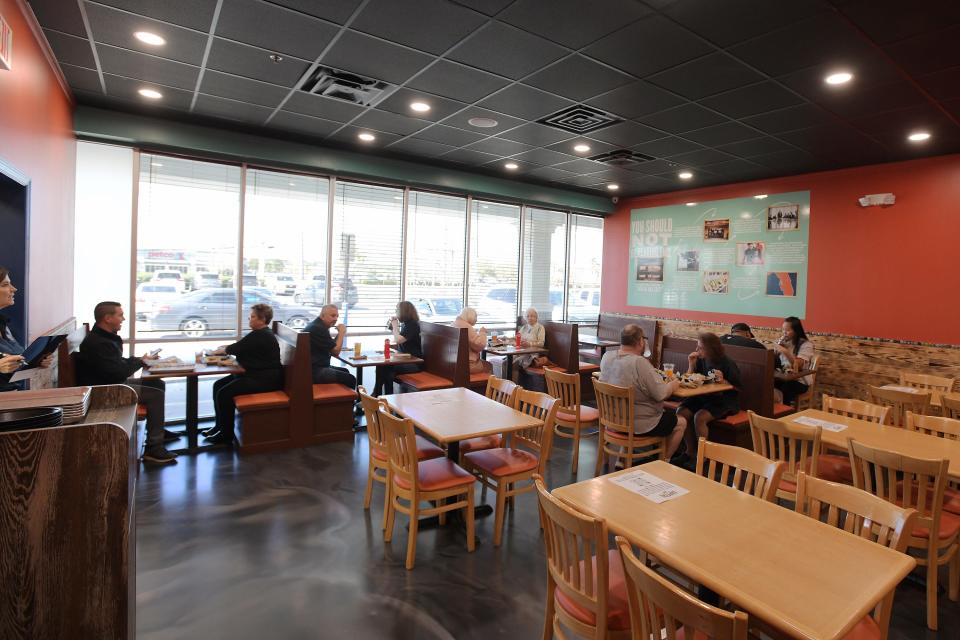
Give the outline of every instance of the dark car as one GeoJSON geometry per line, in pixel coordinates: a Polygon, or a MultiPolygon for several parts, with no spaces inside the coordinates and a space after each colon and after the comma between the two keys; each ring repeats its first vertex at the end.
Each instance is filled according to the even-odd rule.
{"type": "MultiPolygon", "coordinates": [[[[326,277],[318,274],[294,295],[294,301],[300,304],[318,306],[325,304],[326,277]]],[[[358,289],[349,278],[334,285],[332,293],[333,303],[343,309],[348,309],[356,305],[358,300],[358,289]]]]}
{"type": "MultiPolygon", "coordinates": [[[[160,305],[146,317],[151,332],[180,332],[187,336],[198,337],[213,333],[232,333],[236,324],[236,309],[237,293],[235,289],[203,289],[182,295],[176,301],[160,305]]],[[[316,310],[297,305],[284,304],[263,289],[252,290],[246,289],[243,293],[243,326],[253,304],[264,303],[272,306],[275,319],[295,329],[303,329],[316,314],[316,310]]]]}

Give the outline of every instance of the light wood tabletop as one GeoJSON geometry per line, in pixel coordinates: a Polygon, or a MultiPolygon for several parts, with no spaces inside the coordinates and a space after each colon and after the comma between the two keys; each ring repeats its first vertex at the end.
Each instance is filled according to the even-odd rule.
{"type": "Polygon", "coordinates": [[[848,427],[841,431],[822,430],[821,442],[846,451],[848,439],[853,439],[868,446],[894,451],[917,458],[930,459],[949,459],[949,475],[956,480],[960,480],[960,442],[912,431],[899,427],[884,425],[828,413],[823,411],[810,409],[789,415],[781,420],[792,422],[803,416],[834,423],[844,424],[848,427]]]}
{"type": "Polygon", "coordinates": [[[541,425],[541,421],[465,388],[456,388],[379,396],[397,413],[412,420],[417,428],[441,443],[451,443],[470,438],[513,431],[541,425]]]}
{"type": "Polygon", "coordinates": [[[941,407],[942,392],[936,390],[897,385],[895,384],[888,384],[880,387],[881,389],[885,389],[899,391],[916,394],[919,393],[930,393],[931,397],[931,405],[937,407],[941,407]]]}
{"type": "Polygon", "coordinates": [[[353,350],[343,350],[340,354],[332,356],[342,362],[356,368],[394,366],[410,364],[423,364],[423,360],[414,356],[392,352],[389,360],[384,358],[382,351],[372,352],[363,352],[360,359],[355,358],[353,350]]]}
{"type": "Polygon", "coordinates": [[[707,383],[695,388],[691,388],[679,387],[672,395],[672,397],[681,399],[713,394],[735,389],[730,383],[723,382],[721,383],[707,383]]]}
{"type": "Polygon", "coordinates": [[[555,489],[552,494],[578,509],[606,520],[610,530],[627,538],[662,561],[791,637],[807,640],[834,640],[841,638],[912,570],[916,562],[908,556],[671,465],[658,461],[555,489]],[[610,481],[639,468],[690,492],[658,504],[610,481]]]}

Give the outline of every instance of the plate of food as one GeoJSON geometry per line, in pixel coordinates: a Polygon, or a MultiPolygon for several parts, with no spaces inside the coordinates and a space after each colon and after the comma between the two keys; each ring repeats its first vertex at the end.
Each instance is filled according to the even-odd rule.
{"type": "Polygon", "coordinates": [[[680,379],[681,381],[680,386],[686,388],[698,388],[704,384],[706,380],[706,376],[696,373],[691,374],[683,374],[680,379]]]}

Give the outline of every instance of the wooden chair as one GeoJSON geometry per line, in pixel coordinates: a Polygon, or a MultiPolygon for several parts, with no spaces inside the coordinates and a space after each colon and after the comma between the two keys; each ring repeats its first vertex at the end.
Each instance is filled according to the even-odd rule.
{"type": "Polygon", "coordinates": [[[547,368],[544,372],[548,393],[558,400],[558,407],[555,426],[555,435],[564,438],[569,438],[573,440],[572,463],[571,473],[575,475],[578,469],[578,464],[581,433],[584,426],[597,424],[599,419],[599,411],[592,407],[581,405],[581,376],[577,374],[569,374],[547,368]]]}
{"type": "Polygon", "coordinates": [[[951,393],[945,394],[941,397],[941,408],[944,416],[953,419],[960,419],[960,393],[951,393]]]}
{"type": "Polygon", "coordinates": [[[960,592],[960,555],[957,550],[960,537],[960,516],[943,511],[943,502],[948,474],[948,460],[929,460],[914,458],[898,452],[872,448],[850,439],[848,445],[853,467],[854,485],[898,506],[917,509],[917,521],[909,536],[907,547],[922,552],[922,556],[916,559],[918,564],[927,567],[927,627],[932,630],[938,629],[938,566],[949,564],[949,599],[956,601],[960,592]]]}
{"type": "Polygon", "coordinates": [[[901,372],[899,382],[901,386],[917,388],[931,391],[939,393],[948,393],[952,392],[955,384],[955,378],[916,373],[901,372]]]}
{"type": "MultiPolygon", "coordinates": [[[[795,511],[857,536],[906,554],[909,537],[915,526],[918,515],[915,509],[900,507],[855,487],[830,482],[812,477],[802,472],[798,476],[795,511]]],[[[876,606],[872,615],[865,616],[844,638],[874,638],[886,640],[895,591],[894,587],[876,606]]]]}
{"type": "MultiPolygon", "coordinates": [[[[960,440],[960,420],[945,417],[918,415],[907,411],[906,418],[906,428],[927,435],[944,438],[950,440],[960,440]]],[[[954,514],[960,515],[960,487],[957,482],[949,479],[944,494],[944,510],[954,514]]]]}
{"type": "Polygon", "coordinates": [[[824,412],[879,424],[889,424],[889,415],[892,407],[878,404],[874,404],[860,400],[834,397],[824,394],[822,398],[822,408],[824,412]]]}
{"type": "Polygon", "coordinates": [[[890,424],[900,427],[904,427],[904,416],[907,411],[919,414],[929,414],[931,403],[931,393],[914,393],[892,389],[885,389],[868,384],[868,400],[872,403],[890,407],[890,424]]]}
{"type": "Polygon", "coordinates": [[[599,414],[599,422],[598,451],[595,475],[600,475],[601,468],[606,466],[606,456],[624,457],[624,468],[632,467],[634,460],[651,458],[666,459],[666,438],[634,433],[634,389],[610,384],[594,379],[593,382],[599,414]]]}
{"type": "MultiPolygon", "coordinates": [[[[485,391],[485,396],[507,406],[514,407],[517,390],[523,389],[511,381],[490,375],[488,379],[485,391]]],[[[460,442],[460,455],[461,463],[465,454],[470,452],[491,449],[503,446],[505,438],[500,434],[484,436],[467,439],[460,442]]]]}
{"type": "Polygon", "coordinates": [[[547,640],[567,637],[561,628],[561,624],[583,638],[615,640],[626,640],[631,637],[628,599],[621,558],[617,549],[608,549],[608,533],[605,521],[588,516],[554,498],[545,487],[542,477],[534,475],[534,482],[538,493],[540,518],[546,552],[547,572],[546,610],[542,638],[547,640]]]}
{"type": "Polygon", "coordinates": [[[807,390],[803,393],[796,396],[793,405],[795,410],[799,411],[812,408],[815,395],[818,375],[817,374],[820,356],[814,355],[811,360],[807,369],[812,372],[812,380],[807,390]]]}
{"type": "MultiPolygon", "coordinates": [[[[368,469],[367,482],[364,497],[364,509],[368,510],[371,502],[373,485],[376,481],[385,485],[384,510],[382,524],[382,529],[386,528],[387,508],[390,498],[389,467],[389,452],[385,434],[379,418],[379,410],[382,406],[385,411],[389,410],[386,402],[369,395],[363,386],[359,386],[358,390],[362,407],[366,418],[369,451],[368,456],[368,469]]],[[[417,434],[416,439],[416,449],[418,461],[442,457],[444,453],[442,449],[417,434]]]]}
{"type": "Polygon", "coordinates": [[[405,568],[410,571],[414,566],[418,523],[421,516],[439,515],[440,524],[444,524],[446,512],[462,509],[465,511],[467,547],[471,553],[475,547],[474,524],[474,476],[452,461],[444,457],[418,462],[413,421],[393,416],[385,407],[380,407],[377,412],[388,446],[390,462],[389,474],[391,479],[384,540],[389,543],[392,539],[396,512],[406,513],[410,518],[405,568]],[[420,506],[425,501],[433,502],[434,506],[425,509],[420,506]]]}
{"type": "Polygon", "coordinates": [[[696,473],[764,500],[774,502],[786,465],[783,461],[775,462],[744,448],[710,442],[700,437],[696,465],[696,473]]]}
{"type": "Polygon", "coordinates": [[[763,417],[749,411],[749,417],[754,451],[767,459],[786,462],[786,466],[776,492],[776,497],[792,501],[796,501],[796,483],[797,475],[801,470],[817,477],[819,456],[821,445],[821,428],[787,422],[763,417]]]}
{"type": "Polygon", "coordinates": [[[674,640],[681,637],[692,640],[708,638],[712,640],[746,640],[748,636],[748,615],[741,611],[731,612],[706,604],[650,568],[633,553],[630,543],[621,536],[616,536],[615,541],[619,551],[624,570],[629,607],[633,640],[667,639],[674,640]]]}
{"type": "Polygon", "coordinates": [[[535,474],[543,475],[549,456],[558,401],[546,394],[519,389],[515,402],[515,409],[542,421],[541,426],[513,432],[510,448],[496,448],[468,453],[463,456],[463,464],[467,470],[478,475],[482,484],[496,491],[497,496],[495,509],[494,546],[501,545],[506,501],[509,497],[512,508],[514,496],[531,491],[533,487],[532,480],[535,474]]]}

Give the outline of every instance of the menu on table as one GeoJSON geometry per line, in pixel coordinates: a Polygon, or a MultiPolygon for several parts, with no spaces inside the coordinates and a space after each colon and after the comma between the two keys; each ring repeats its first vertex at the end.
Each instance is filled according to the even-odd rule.
{"type": "Polygon", "coordinates": [[[793,422],[809,426],[818,426],[825,430],[836,432],[839,432],[847,429],[847,425],[814,418],[807,416],[802,416],[793,419],[793,422]]]}
{"type": "Polygon", "coordinates": [[[638,470],[609,479],[610,481],[651,501],[658,504],[681,496],[688,493],[688,490],[642,470],[638,470]]]}

